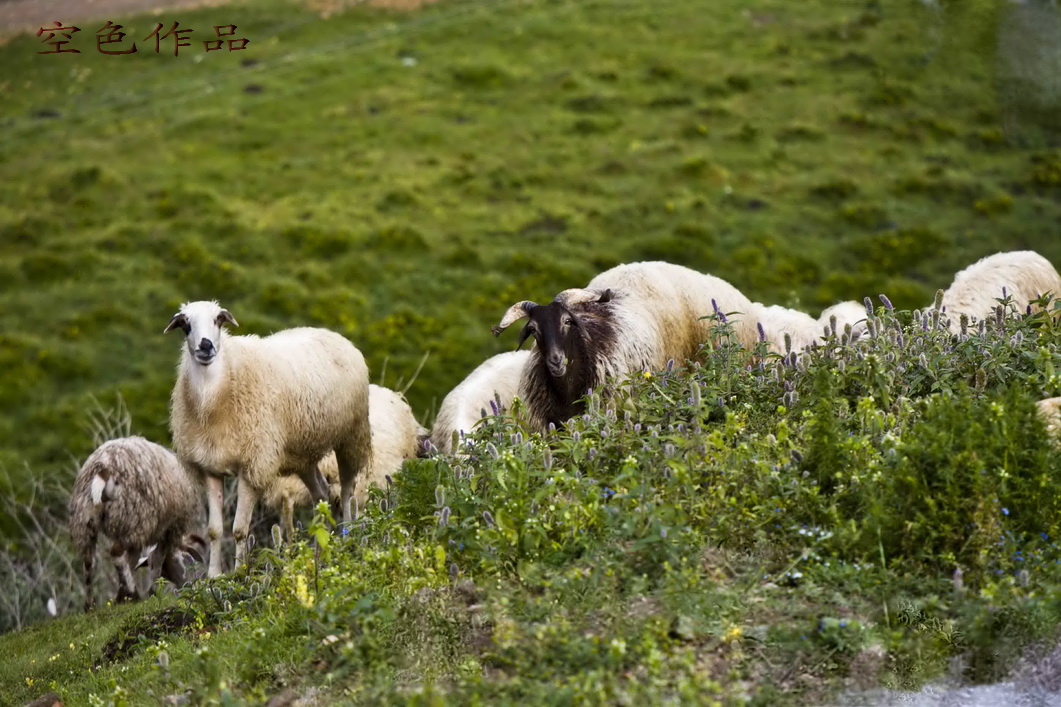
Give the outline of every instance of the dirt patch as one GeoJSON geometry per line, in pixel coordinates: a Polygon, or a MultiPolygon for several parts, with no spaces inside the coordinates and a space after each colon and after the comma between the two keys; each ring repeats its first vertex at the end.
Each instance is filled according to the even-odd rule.
{"type": "Polygon", "coordinates": [[[176,607],[171,607],[154,614],[142,616],[122,626],[104,645],[101,650],[100,663],[104,664],[121,661],[129,657],[143,641],[156,641],[166,635],[187,632],[195,624],[195,615],[190,611],[176,607]]]}

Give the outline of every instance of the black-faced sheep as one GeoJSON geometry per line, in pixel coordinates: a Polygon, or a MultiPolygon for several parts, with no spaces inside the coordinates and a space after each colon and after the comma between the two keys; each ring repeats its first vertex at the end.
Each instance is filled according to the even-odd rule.
{"type": "MultiPolygon", "coordinates": [[[[364,508],[370,486],[385,486],[387,475],[393,476],[401,470],[403,462],[416,456],[419,438],[426,432],[417,422],[409,405],[399,393],[380,386],[369,385],[369,416],[371,428],[372,453],[367,473],[358,476],[353,495],[356,508],[364,508]]],[[[295,477],[283,477],[264,492],[263,500],[269,507],[280,510],[282,530],[288,538],[293,537],[293,508],[309,505],[313,500],[305,484],[295,477]]],[[[335,453],[328,453],[320,463],[320,470],[329,487],[332,500],[340,499],[339,469],[335,453]]]]}
{"type": "Polygon", "coordinates": [[[443,399],[431,433],[431,443],[443,453],[447,455],[456,451],[453,443],[454,435],[463,438],[482,418],[483,411],[491,412],[493,403],[499,398],[502,406],[509,406],[516,395],[523,370],[531,356],[530,351],[514,351],[496,355],[486,360],[475,369],[443,399]]]}
{"type": "Polygon", "coordinates": [[[994,313],[1003,295],[1003,287],[1012,300],[1012,307],[1022,314],[1031,302],[1048,293],[1056,297],[1061,296],[1061,276],[1048,260],[1034,251],[1010,251],[987,256],[957,273],[952,283],[943,293],[942,304],[947,314],[951,331],[957,331],[962,313],[973,319],[986,319],[994,313]]]}
{"type": "Polygon", "coordinates": [[[231,314],[214,302],[185,303],[164,330],[182,329],[185,339],[171,402],[171,430],[176,451],[182,462],[206,477],[211,550],[209,577],[221,573],[222,475],[233,472],[238,478],[238,500],[233,526],[237,565],[244,560],[251,516],[258,497],[284,475],[297,475],[317,499],[327,499],[328,491],[316,465],[332,449],[338,458],[343,520],[350,521],[350,501],[357,478],[367,467],[372,453],[368,412],[368,372],[362,353],[343,336],[325,329],[293,328],[265,337],[228,335],[222,325],[237,325],[231,314]]]}
{"type": "Polygon", "coordinates": [[[142,554],[146,552],[150,555],[152,581],[160,569],[163,576],[179,587],[184,583],[183,553],[187,552],[200,558],[205,549],[205,540],[191,532],[201,520],[202,510],[199,484],[184,469],[173,452],[141,437],[125,437],[105,442],[90,455],[78,472],[69,505],[71,537],[83,561],[86,611],[93,605],[92,581],[98,535],[102,533],[110,542],[110,553],[118,574],[117,600],[138,599],[139,595],[133,573],[142,554]]]}
{"type": "Polygon", "coordinates": [[[696,354],[703,343],[709,341],[715,322],[707,317],[715,313],[738,313],[731,321],[738,343],[751,348],[758,338],[755,322],[747,315],[752,303],[732,285],[718,278],[665,262],[646,262],[620,265],[597,276],[583,289],[564,290],[547,306],[524,300],[513,305],[493,330],[496,335],[521,318],[530,318],[520,335],[520,346],[530,336],[537,342],[521,379],[519,394],[526,405],[532,425],[544,429],[550,422],[559,425],[580,411],[579,400],[591,389],[610,379],[648,370],[662,370],[670,358],[680,362],[696,354]]]}

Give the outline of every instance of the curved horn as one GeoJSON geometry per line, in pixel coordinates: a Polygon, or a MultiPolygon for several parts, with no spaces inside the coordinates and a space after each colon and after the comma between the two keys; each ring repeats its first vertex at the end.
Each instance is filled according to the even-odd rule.
{"type": "Polygon", "coordinates": [[[603,294],[597,291],[578,288],[574,288],[563,291],[557,295],[556,300],[561,302],[565,306],[569,307],[579,304],[591,302],[608,302],[611,298],[611,290],[608,290],[603,294]]]}
{"type": "Polygon", "coordinates": [[[518,320],[527,316],[531,310],[538,306],[535,302],[527,300],[518,302],[509,308],[498,325],[492,326],[491,330],[495,336],[499,336],[502,331],[518,320]]]}

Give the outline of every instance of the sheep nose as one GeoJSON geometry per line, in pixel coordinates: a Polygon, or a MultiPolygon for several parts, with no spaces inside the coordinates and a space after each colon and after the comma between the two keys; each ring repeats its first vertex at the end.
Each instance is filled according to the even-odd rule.
{"type": "Polygon", "coordinates": [[[210,353],[214,349],[214,345],[209,339],[203,338],[201,341],[199,348],[202,352],[206,353],[210,353]]]}

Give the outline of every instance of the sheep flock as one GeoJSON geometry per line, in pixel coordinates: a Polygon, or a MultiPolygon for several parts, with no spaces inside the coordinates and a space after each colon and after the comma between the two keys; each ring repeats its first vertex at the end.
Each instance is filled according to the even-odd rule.
{"type": "MultiPolygon", "coordinates": [[[[520,410],[533,430],[562,425],[583,410],[583,396],[606,383],[693,358],[722,323],[739,345],[793,358],[834,334],[853,341],[871,334],[866,305],[853,301],[836,303],[818,315],[749,300],[737,287],[715,276],[666,262],[635,262],[605,270],[583,286],[563,290],[545,305],[524,299],[509,306],[492,330],[497,337],[516,322],[523,322],[515,351],[488,357],[444,398],[431,431],[421,428],[401,393],[370,384],[364,355],[347,338],[326,329],[299,327],[264,336],[230,334],[237,318],[215,301],[185,302],[164,329],[183,333],[171,405],[170,423],[174,452],[137,436],[108,441],[95,450],[79,471],[70,502],[70,531],[84,563],[87,609],[92,603],[91,583],[98,535],[106,535],[118,576],[118,600],[141,596],[132,573],[141,564],[178,585],[184,582],[184,557],[200,558],[209,543],[209,577],[224,572],[222,507],[225,475],[235,477],[237,503],[232,528],[237,564],[247,561],[250,520],[258,501],[281,513],[283,536],[292,537],[294,508],[322,500],[337,503],[344,523],[354,520],[366,501],[369,486],[386,486],[407,460],[419,454],[463,454],[467,437],[484,417],[520,410]],[[200,535],[203,499],[209,512],[205,538],[200,535]]],[[[962,270],[928,308],[953,333],[984,319],[1032,311],[1043,296],[1061,295],[1061,276],[1047,260],[1030,250],[992,254],[962,270]]],[[[1060,398],[1039,403],[1051,434],[1061,429],[1060,398]]]]}

